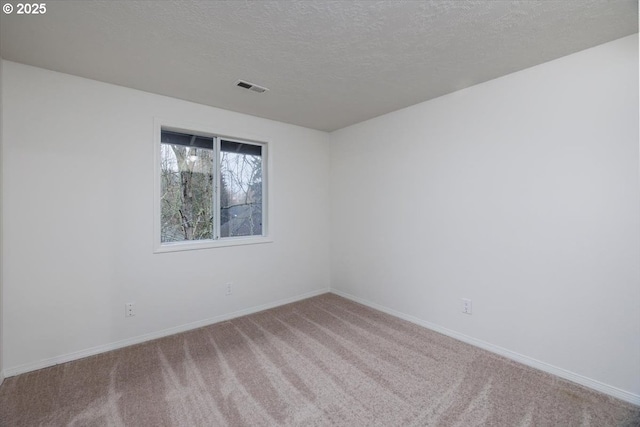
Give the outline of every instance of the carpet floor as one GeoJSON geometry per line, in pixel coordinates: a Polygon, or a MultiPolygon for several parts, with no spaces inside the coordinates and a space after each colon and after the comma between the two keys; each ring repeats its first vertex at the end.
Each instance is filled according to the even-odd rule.
{"type": "Polygon", "coordinates": [[[0,389],[0,426],[451,426],[640,426],[640,408],[568,382],[332,294],[320,296],[191,331],[6,379],[0,389]]]}

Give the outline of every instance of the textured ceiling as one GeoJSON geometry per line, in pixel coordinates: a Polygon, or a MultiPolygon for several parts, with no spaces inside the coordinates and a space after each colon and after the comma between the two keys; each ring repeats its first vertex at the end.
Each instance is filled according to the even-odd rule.
{"type": "Polygon", "coordinates": [[[5,59],[204,104],[317,129],[330,131],[637,32],[638,32],[638,3],[633,0],[565,0],[553,1],[163,1],[48,1],[45,16],[5,15],[0,16],[0,55],[5,59]],[[236,79],[244,79],[271,89],[262,95],[235,87],[236,79]]]}

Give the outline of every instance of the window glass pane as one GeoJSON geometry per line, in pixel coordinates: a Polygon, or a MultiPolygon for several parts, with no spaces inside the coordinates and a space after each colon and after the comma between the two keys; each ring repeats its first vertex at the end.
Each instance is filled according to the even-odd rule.
{"type": "Polygon", "coordinates": [[[220,194],[220,233],[222,237],[262,235],[262,146],[253,144],[246,144],[222,140],[220,156],[221,189],[220,194]]]}
{"type": "Polygon", "coordinates": [[[162,141],[170,140],[175,143],[161,143],[161,242],[176,242],[181,241],[213,239],[213,201],[214,153],[212,149],[200,147],[204,146],[213,148],[213,139],[162,131],[162,141]],[[195,142],[190,146],[186,141],[195,142]]]}
{"type": "Polygon", "coordinates": [[[189,147],[204,148],[212,150],[213,148],[213,139],[214,138],[188,134],[165,130],[162,130],[161,135],[161,142],[166,144],[181,145],[189,147]]]}

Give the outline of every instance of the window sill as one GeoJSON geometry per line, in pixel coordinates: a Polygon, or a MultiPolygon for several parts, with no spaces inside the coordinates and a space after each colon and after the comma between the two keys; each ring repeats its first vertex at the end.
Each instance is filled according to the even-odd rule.
{"type": "Polygon", "coordinates": [[[154,249],[154,253],[162,253],[206,249],[244,245],[249,245],[269,243],[274,242],[271,238],[264,236],[260,236],[256,237],[253,236],[249,237],[235,237],[216,240],[209,240],[194,242],[183,242],[165,243],[155,247],[154,249]]]}

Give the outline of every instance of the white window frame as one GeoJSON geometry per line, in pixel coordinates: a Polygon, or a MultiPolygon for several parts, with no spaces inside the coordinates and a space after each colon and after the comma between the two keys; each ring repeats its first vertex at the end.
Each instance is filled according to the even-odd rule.
{"type": "Polygon", "coordinates": [[[270,168],[270,158],[268,151],[268,141],[247,135],[240,135],[236,134],[232,136],[202,124],[179,122],[155,118],[153,135],[154,187],[153,253],[160,253],[215,248],[242,245],[269,243],[273,242],[269,232],[269,185],[268,172],[270,168]],[[214,147],[216,166],[215,196],[213,201],[214,217],[214,233],[216,239],[162,243],[161,237],[161,130],[169,130],[189,134],[214,138],[214,147]],[[253,144],[262,146],[262,220],[262,235],[248,236],[220,237],[220,214],[219,210],[220,202],[220,139],[236,142],[253,144]]]}

